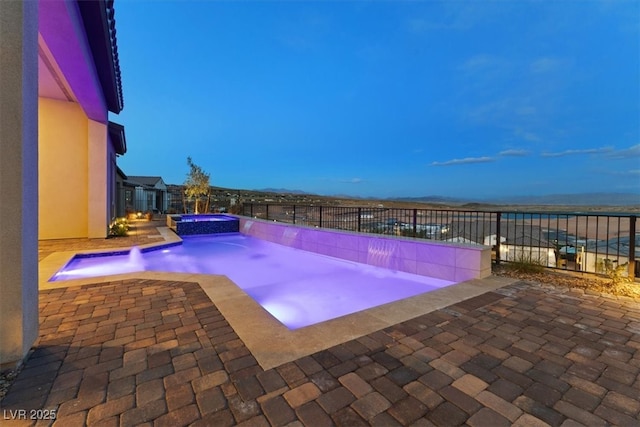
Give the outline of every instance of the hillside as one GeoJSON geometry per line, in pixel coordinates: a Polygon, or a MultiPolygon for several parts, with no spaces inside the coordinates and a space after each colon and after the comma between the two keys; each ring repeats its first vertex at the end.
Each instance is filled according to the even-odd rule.
{"type": "MultiPolygon", "coordinates": [[[[430,196],[416,197],[367,198],[344,195],[320,195],[282,188],[268,188],[256,190],[250,190],[216,187],[212,187],[214,197],[223,200],[233,197],[244,202],[267,203],[283,203],[374,207],[403,208],[484,210],[484,211],[507,210],[524,211],[539,211],[548,212],[552,211],[595,212],[608,213],[621,212],[628,213],[636,212],[640,215],[640,195],[632,193],[601,193],[559,194],[539,196],[522,196],[498,198],[476,199],[468,199],[434,195],[430,196]]],[[[181,187],[178,185],[168,185],[168,187],[181,187]]]]}

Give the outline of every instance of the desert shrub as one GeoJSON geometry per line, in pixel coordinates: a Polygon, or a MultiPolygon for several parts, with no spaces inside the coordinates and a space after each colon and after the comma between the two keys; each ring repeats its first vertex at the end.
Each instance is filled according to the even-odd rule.
{"type": "Polygon", "coordinates": [[[517,254],[514,260],[511,260],[505,264],[507,268],[513,271],[521,273],[541,273],[545,270],[545,266],[542,260],[539,258],[534,257],[532,253],[523,251],[517,254]]]}
{"type": "Polygon", "coordinates": [[[628,275],[628,263],[620,264],[622,265],[615,266],[612,260],[608,259],[603,259],[601,263],[598,261],[597,269],[599,270],[610,279],[610,284],[613,286],[618,286],[622,284],[632,282],[631,278],[628,275]]]}
{"type": "Polygon", "coordinates": [[[110,229],[110,236],[127,236],[128,234],[129,226],[128,222],[126,218],[122,217],[123,218],[118,218],[111,224],[110,229]]]}
{"type": "Polygon", "coordinates": [[[243,213],[243,205],[239,203],[236,204],[229,207],[229,213],[238,215],[242,215],[243,213]]]}
{"type": "Polygon", "coordinates": [[[403,229],[400,231],[400,235],[404,237],[422,238],[426,238],[426,231],[419,231],[415,232],[411,229],[403,229]]]}

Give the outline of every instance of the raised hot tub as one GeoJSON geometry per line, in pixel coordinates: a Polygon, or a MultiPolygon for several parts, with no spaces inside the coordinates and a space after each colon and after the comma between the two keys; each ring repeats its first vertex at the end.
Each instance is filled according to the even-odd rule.
{"type": "Polygon", "coordinates": [[[185,214],[181,215],[167,215],[167,226],[173,229],[179,235],[192,235],[213,234],[239,232],[239,218],[230,215],[220,214],[185,214]]]}

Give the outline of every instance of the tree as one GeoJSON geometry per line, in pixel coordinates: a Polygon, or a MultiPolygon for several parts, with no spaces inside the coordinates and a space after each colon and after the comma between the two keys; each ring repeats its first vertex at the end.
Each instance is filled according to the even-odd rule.
{"type": "MultiPolygon", "coordinates": [[[[207,196],[207,200],[209,199],[210,187],[209,181],[210,179],[210,175],[204,171],[201,167],[193,163],[192,158],[188,156],[187,163],[190,168],[190,172],[187,174],[187,178],[185,182],[185,194],[188,199],[195,198],[195,214],[199,213],[198,209],[199,201],[202,196],[207,196]]],[[[205,211],[208,207],[208,202],[205,209],[205,211]]]]}

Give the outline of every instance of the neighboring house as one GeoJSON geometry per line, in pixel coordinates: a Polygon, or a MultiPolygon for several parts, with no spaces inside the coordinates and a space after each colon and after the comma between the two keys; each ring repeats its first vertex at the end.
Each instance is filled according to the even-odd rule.
{"type": "MultiPolygon", "coordinates": [[[[578,252],[580,255],[580,267],[581,271],[604,274],[608,272],[605,269],[605,263],[610,263],[614,268],[629,262],[630,246],[630,236],[624,236],[606,241],[602,241],[580,248],[578,252]]],[[[635,254],[634,258],[635,262],[635,275],[640,278],[640,234],[635,234],[635,254]]]]}
{"type": "MultiPolygon", "coordinates": [[[[529,261],[538,262],[547,267],[555,267],[557,262],[555,251],[556,247],[548,241],[542,228],[538,226],[524,225],[517,225],[509,221],[502,221],[500,235],[500,259],[504,261],[529,261]]],[[[478,244],[495,247],[497,243],[497,230],[496,223],[492,221],[473,221],[467,222],[461,221],[452,223],[450,237],[444,240],[451,242],[470,244],[478,244]]]]}
{"type": "Polygon", "coordinates": [[[109,224],[116,211],[116,157],[127,152],[123,126],[109,121],[109,113],[118,114],[124,106],[117,51],[113,1],[40,0],[35,1],[0,1],[0,140],[2,144],[0,189],[3,199],[0,209],[2,236],[0,242],[0,369],[18,366],[38,336],[38,239],[85,238],[105,238],[109,224]]]}
{"type": "MultiPolygon", "coordinates": [[[[500,246],[500,259],[504,261],[513,261],[529,263],[538,263],[543,266],[550,267],[557,267],[557,261],[555,251],[555,246],[542,237],[529,235],[525,235],[519,236],[515,236],[512,238],[507,238],[500,246]]],[[[522,231],[524,231],[530,228],[525,226],[522,231]]]]}
{"type": "MultiPolygon", "coordinates": [[[[490,246],[496,246],[496,227],[494,222],[487,221],[483,222],[479,221],[471,221],[467,222],[461,221],[455,221],[451,223],[450,232],[450,236],[445,239],[445,241],[450,242],[466,244],[476,244],[490,246]]],[[[500,242],[505,242],[506,238],[507,237],[501,236],[500,242]]]]}
{"type": "Polygon", "coordinates": [[[168,199],[167,210],[171,213],[183,213],[184,209],[184,203],[185,199],[184,190],[184,186],[182,185],[169,184],[167,187],[168,199]]]}
{"type": "Polygon", "coordinates": [[[126,213],[125,193],[124,186],[125,182],[128,178],[126,174],[118,167],[116,171],[116,217],[125,217],[127,212],[126,213]]]}
{"type": "Polygon", "coordinates": [[[129,176],[125,181],[123,186],[125,210],[128,212],[146,212],[165,213],[168,207],[168,193],[166,185],[162,178],[157,176],[129,176]]]}
{"type": "Polygon", "coordinates": [[[81,238],[86,237],[95,238],[106,237],[110,222],[116,217],[116,156],[126,153],[124,127],[109,121],[109,113],[119,113],[124,106],[115,34],[115,25],[112,1],[56,1],[40,0],[38,4],[38,125],[39,239],[81,238]]]}

